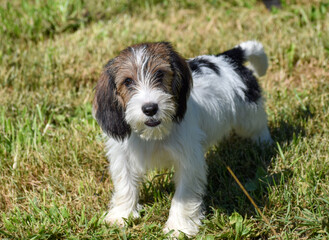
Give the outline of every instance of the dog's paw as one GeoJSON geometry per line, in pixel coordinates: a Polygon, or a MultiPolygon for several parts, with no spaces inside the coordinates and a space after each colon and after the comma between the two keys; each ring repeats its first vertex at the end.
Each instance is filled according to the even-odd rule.
{"type": "Polygon", "coordinates": [[[139,214],[138,209],[139,211],[142,207],[141,205],[137,205],[137,206],[135,210],[128,209],[124,209],[117,207],[112,208],[108,211],[106,215],[105,214],[104,222],[108,223],[112,225],[118,225],[116,226],[122,227],[124,226],[126,222],[125,220],[131,217],[134,219],[139,217],[139,214]]]}
{"type": "Polygon", "coordinates": [[[124,217],[115,215],[116,214],[111,213],[111,211],[107,213],[104,219],[104,223],[105,222],[112,225],[116,225],[120,227],[123,227],[125,224],[124,217]]]}
{"type": "Polygon", "coordinates": [[[265,128],[257,134],[256,134],[250,138],[255,142],[255,143],[263,147],[265,146],[269,146],[274,144],[274,142],[271,137],[270,133],[268,129],[268,127],[265,128]]]}
{"type": "Polygon", "coordinates": [[[170,233],[171,236],[177,238],[179,238],[180,235],[184,235],[184,234],[189,237],[191,237],[195,236],[198,232],[198,227],[194,225],[195,226],[185,227],[180,227],[177,225],[175,225],[175,226],[167,222],[163,230],[164,233],[166,234],[170,233]]]}

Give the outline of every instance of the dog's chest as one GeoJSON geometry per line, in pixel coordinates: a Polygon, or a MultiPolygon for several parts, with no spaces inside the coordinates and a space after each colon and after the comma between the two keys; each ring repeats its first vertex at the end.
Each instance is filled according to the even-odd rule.
{"type": "Polygon", "coordinates": [[[167,148],[164,145],[160,144],[155,146],[150,156],[149,163],[149,167],[152,168],[168,168],[172,166],[172,158],[171,154],[167,148]]]}
{"type": "Polygon", "coordinates": [[[136,160],[147,169],[158,168],[169,168],[173,165],[172,154],[168,142],[164,141],[135,141],[135,142],[134,146],[130,145],[132,147],[130,152],[133,156],[131,157],[138,158],[134,160],[136,160]]]}

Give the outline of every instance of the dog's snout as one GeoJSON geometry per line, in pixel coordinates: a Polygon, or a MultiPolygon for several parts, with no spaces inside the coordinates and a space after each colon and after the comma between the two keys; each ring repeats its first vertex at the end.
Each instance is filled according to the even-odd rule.
{"type": "Polygon", "coordinates": [[[143,105],[142,108],[143,113],[148,116],[152,116],[156,114],[158,110],[158,104],[154,103],[147,103],[143,105]]]}

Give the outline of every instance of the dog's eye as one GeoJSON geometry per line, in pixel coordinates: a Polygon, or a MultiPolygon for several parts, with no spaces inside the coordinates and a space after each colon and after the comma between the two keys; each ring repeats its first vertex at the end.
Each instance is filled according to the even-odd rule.
{"type": "Polygon", "coordinates": [[[134,81],[130,78],[126,78],[123,83],[126,87],[129,87],[133,82],[134,81]]]}

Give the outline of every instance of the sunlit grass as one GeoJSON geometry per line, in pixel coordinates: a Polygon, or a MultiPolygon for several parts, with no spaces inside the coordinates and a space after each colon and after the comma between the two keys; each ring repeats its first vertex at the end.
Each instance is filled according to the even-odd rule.
{"type": "Polygon", "coordinates": [[[324,1],[283,1],[283,8],[268,12],[261,2],[253,1],[180,1],[100,1],[94,4],[79,0],[61,1],[15,1],[3,1],[0,5],[0,216],[0,238],[19,239],[79,239],[83,238],[104,239],[161,239],[170,237],[162,234],[162,228],[166,220],[174,190],[171,171],[151,172],[141,186],[140,202],[144,205],[140,219],[127,219],[127,226],[123,229],[103,224],[102,220],[111,196],[112,184],[107,171],[108,164],[104,152],[101,132],[91,113],[93,90],[103,65],[127,45],[145,41],[171,41],[178,51],[187,58],[203,54],[216,54],[245,40],[256,39],[262,42],[270,60],[270,67],[266,76],[260,79],[267,102],[270,129],[275,143],[275,147],[263,150],[247,141],[234,137],[214,147],[206,154],[209,167],[207,194],[204,199],[206,218],[196,239],[275,239],[270,229],[258,214],[225,168],[225,164],[230,166],[270,222],[283,239],[324,239],[329,237],[329,124],[329,71],[328,67],[329,45],[329,4],[324,1]]]}

